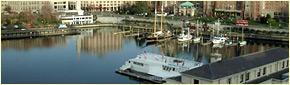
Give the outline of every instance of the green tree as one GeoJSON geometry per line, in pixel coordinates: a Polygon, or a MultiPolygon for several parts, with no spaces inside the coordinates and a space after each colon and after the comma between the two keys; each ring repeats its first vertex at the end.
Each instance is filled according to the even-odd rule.
{"type": "Polygon", "coordinates": [[[137,14],[148,13],[150,11],[149,8],[148,4],[144,1],[138,1],[133,5],[131,6],[129,10],[131,11],[128,13],[133,14],[137,14]]]}

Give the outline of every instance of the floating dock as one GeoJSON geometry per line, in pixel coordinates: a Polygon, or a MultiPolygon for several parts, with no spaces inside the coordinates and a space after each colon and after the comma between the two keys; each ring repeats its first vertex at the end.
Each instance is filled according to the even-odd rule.
{"type": "Polygon", "coordinates": [[[152,83],[161,84],[166,82],[164,79],[163,81],[161,77],[159,77],[152,75],[139,72],[128,69],[126,70],[121,70],[119,69],[115,72],[117,73],[133,77],[140,79],[141,79],[152,82],[152,83]]]}

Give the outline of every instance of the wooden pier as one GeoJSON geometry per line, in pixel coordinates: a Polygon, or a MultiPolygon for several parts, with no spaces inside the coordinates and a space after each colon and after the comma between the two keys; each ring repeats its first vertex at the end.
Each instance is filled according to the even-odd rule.
{"type": "Polygon", "coordinates": [[[80,34],[77,30],[67,29],[35,29],[33,30],[9,30],[1,31],[1,39],[11,39],[24,38],[39,37],[50,36],[65,35],[69,35],[80,34]]]}

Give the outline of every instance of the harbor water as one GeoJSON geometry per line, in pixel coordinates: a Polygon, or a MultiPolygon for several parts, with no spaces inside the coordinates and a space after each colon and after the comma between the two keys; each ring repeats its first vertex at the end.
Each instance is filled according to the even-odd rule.
{"type": "Polygon", "coordinates": [[[117,28],[106,27],[106,28],[97,29],[82,33],[79,35],[59,36],[47,37],[32,38],[9,40],[2,40],[1,45],[1,55],[2,83],[23,83],[27,84],[42,83],[48,84],[61,83],[69,84],[73,83],[82,84],[104,84],[108,83],[112,84],[121,83],[150,83],[142,80],[133,78],[115,73],[116,69],[123,65],[126,61],[141,53],[148,52],[174,57],[201,62],[205,64],[233,58],[242,55],[265,50],[275,47],[282,47],[288,49],[288,43],[284,44],[276,42],[253,40],[247,40],[248,44],[242,47],[236,46],[224,46],[215,48],[210,45],[203,45],[191,42],[179,42],[174,39],[158,43],[148,43],[144,40],[138,40],[134,37],[129,37],[119,34],[114,34],[114,33],[122,30],[117,28]]]}

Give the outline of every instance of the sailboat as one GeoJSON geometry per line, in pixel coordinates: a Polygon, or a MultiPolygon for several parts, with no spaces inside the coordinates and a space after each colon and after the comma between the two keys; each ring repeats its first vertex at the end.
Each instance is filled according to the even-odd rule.
{"type": "Polygon", "coordinates": [[[162,4],[161,8],[162,6],[161,11],[161,15],[162,13],[160,24],[160,31],[157,31],[156,28],[156,22],[157,24],[156,20],[157,16],[156,3],[155,4],[155,11],[154,26],[153,33],[145,38],[148,40],[157,39],[167,38],[172,36],[171,32],[169,31],[168,30],[165,34],[163,31],[163,15],[164,17],[163,10],[163,3],[160,4],[162,4]]]}
{"type": "Polygon", "coordinates": [[[219,21],[214,24],[217,25],[217,30],[218,28],[217,35],[212,38],[212,43],[215,44],[224,44],[227,39],[227,38],[220,34],[219,33],[219,28],[220,24],[219,20],[217,20],[219,21]]]}
{"type": "Polygon", "coordinates": [[[199,31],[198,33],[199,27],[199,22],[197,21],[196,31],[196,35],[194,39],[192,40],[195,42],[200,42],[201,38],[199,35],[199,31]]]}
{"type": "Polygon", "coordinates": [[[242,46],[246,45],[247,43],[244,39],[243,26],[242,29],[242,41],[239,41],[239,45],[242,46]]]}
{"type": "Polygon", "coordinates": [[[189,31],[189,27],[187,27],[187,35],[184,34],[184,32],[183,30],[181,34],[178,38],[178,41],[187,41],[191,40],[193,36],[191,35],[189,31]]]}

